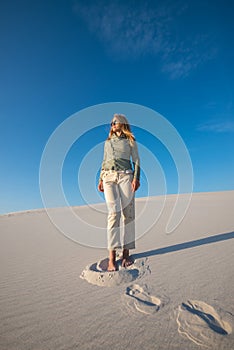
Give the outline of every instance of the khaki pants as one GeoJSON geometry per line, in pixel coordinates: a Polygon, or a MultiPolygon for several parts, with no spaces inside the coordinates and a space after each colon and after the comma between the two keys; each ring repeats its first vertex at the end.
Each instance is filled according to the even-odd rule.
{"type": "Polygon", "coordinates": [[[131,184],[133,177],[132,173],[128,174],[115,171],[106,171],[103,176],[103,183],[105,199],[107,204],[108,212],[107,237],[108,241],[108,249],[112,250],[120,248],[131,249],[135,249],[135,197],[134,192],[132,192],[131,184]],[[123,225],[123,237],[121,243],[120,232],[120,223],[121,215],[122,213],[123,225]]]}

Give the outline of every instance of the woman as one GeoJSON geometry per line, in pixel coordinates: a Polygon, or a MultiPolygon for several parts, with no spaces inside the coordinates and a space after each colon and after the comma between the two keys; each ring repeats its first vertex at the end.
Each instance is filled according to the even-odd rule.
{"type": "Polygon", "coordinates": [[[123,248],[122,267],[129,267],[132,263],[129,254],[129,250],[135,248],[135,191],[140,187],[140,163],[136,141],[131,131],[130,126],[125,116],[121,114],[114,114],[109,135],[105,143],[104,150],[104,154],[100,176],[98,187],[99,191],[104,192],[105,198],[107,205],[108,213],[107,236],[108,240],[109,258],[108,271],[116,271],[116,249],[123,248]],[[124,228],[122,244],[120,237],[120,223],[121,213],[123,217],[123,224],[124,228]]]}

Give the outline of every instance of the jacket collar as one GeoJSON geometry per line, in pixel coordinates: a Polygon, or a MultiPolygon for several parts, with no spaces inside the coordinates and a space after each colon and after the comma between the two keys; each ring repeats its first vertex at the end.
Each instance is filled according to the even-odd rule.
{"type": "Polygon", "coordinates": [[[122,133],[120,136],[117,136],[114,132],[111,138],[115,138],[119,139],[123,138],[126,139],[127,138],[125,134],[122,133]]]}

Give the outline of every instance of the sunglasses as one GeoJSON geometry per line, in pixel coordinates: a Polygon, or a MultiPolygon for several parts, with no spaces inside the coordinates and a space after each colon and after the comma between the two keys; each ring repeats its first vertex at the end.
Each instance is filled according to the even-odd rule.
{"type": "Polygon", "coordinates": [[[115,120],[116,121],[111,122],[111,124],[109,125],[113,126],[117,124],[121,124],[115,120]]]}

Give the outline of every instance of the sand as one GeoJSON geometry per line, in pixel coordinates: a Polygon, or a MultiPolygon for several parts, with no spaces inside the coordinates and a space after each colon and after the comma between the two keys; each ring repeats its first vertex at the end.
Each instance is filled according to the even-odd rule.
{"type": "MultiPolygon", "coordinates": [[[[0,216],[0,350],[107,349],[203,349],[234,349],[234,275],[233,271],[234,253],[234,191],[212,193],[194,193],[187,214],[173,233],[166,235],[166,228],[176,196],[168,196],[163,210],[157,221],[146,234],[137,240],[137,247],[133,254],[134,264],[127,269],[120,269],[111,273],[106,271],[107,257],[106,249],[89,247],[76,243],[62,234],[52,223],[44,209],[17,213],[12,213],[0,216]]],[[[150,200],[150,208],[157,208],[161,199],[153,196],[150,200]]],[[[101,220],[105,226],[105,215],[99,216],[97,211],[92,217],[92,222],[101,220]]],[[[89,216],[89,207],[75,207],[76,212],[82,211],[83,215],[89,216]]],[[[136,199],[136,208],[141,208],[146,199],[136,199]]]]}

